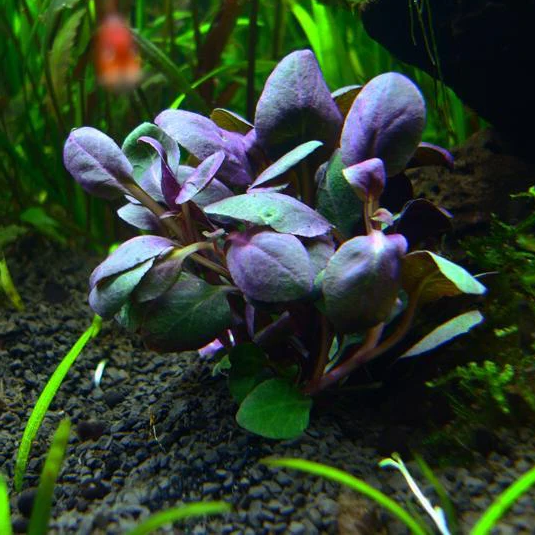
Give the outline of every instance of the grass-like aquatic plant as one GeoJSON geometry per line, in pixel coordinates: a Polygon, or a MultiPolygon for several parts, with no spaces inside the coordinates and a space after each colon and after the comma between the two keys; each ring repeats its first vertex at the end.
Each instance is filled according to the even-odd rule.
{"type": "MultiPolygon", "coordinates": [[[[418,519],[381,492],[359,479],[346,472],[330,466],[315,462],[297,458],[282,458],[278,459],[265,459],[263,463],[273,467],[285,467],[320,476],[337,482],[368,497],[380,506],[386,509],[407,526],[414,535],[428,535],[432,532],[426,525],[422,525],[418,519]]],[[[469,535],[488,535],[494,529],[501,518],[513,504],[535,484],[535,466],[521,476],[493,501],[471,530],[469,535]]],[[[384,459],[378,465],[382,467],[394,467],[401,471],[408,483],[410,488],[422,506],[431,517],[442,534],[457,533],[457,524],[451,524],[449,528],[445,519],[451,515],[445,515],[441,508],[432,506],[410,474],[399,455],[393,453],[392,458],[384,459]],[[449,531],[455,525],[455,530],[449,531]]],[[[445,509],[450,509],[451,505],[448,500],[443,500],[445,509]]],[[[436,487],[434,475],[429,481],[436,487]]]]}
{"type": "Polygon", "coordinates": [[[28,531],[28,535],[47,535],[50,518],[54,489],[66,451],[68,443],[70,431],[70,420],[64,419],[60,423],[53,437],[52,442],[43,466],[36,495],[29,522],[28,531]]]}
{"type": "Polygon", "coordinates": [[[11,520],[9,498],[8,490],[6,481],[3,474],[0,472],[0,533],[3,533],[5,535],[12,535],[11,520]]]}
{"type": "Polygon", "coordinates": [[[37,401],[28,420],[20,443],[15,465],[14,486],[17,491],[21,491],[23,479],[26,469],[32,444],[35,438],[50,404],[69,370],[87,343],[99,333],[101,324],[101,319],[97,316],[95,316],[90,327],[83,333],[55,370],[44,388],[37,401]]]}
{"type": "MultiPolygon", "coordinates": [[[[237,422],[251,431],[272,438],[291,438],[307,427],[312,396],[347,378],[352,372],[397,345],[407,333],[419,308],[446,297],[483,294],[486,287],[461,267],[431,251],[420,249],[423,242],[448,230],[451,216],[425,199],[414,199],[405,168],[423,165],[454,165],[449,152],[421,140],[425,122],[425,106],[421,93],[409,79],[397,73],[380,74],[362,87],[348,86],[330,94],[313,52],[304,49],[287,55],[270,74],[258,101],[252,123],[223,108],[214,110],[210,118],[182,110],[165,110],[151,123],[143,123],[127,136],[121,148],[107,135],[89,126],[72,131],[64,146],[66,168],[87,191],[103,198],[126,198],[117,215],[133,226],[150,232],[123,243],[91,274],[89,304],[102,318],[115,318],[124,326],[141,334],[148,348],[163,352],[199,349],[216,339],[226,350],[230,364],[229,381],[231,391],[239,391],[237,422]]],[[[484,319],[473,309],[448,320],[399,357],[412,359],[470,330],[484,319]]]]}
{"type": "Polygon", "coordinates": [[[187,504],[159,512],[149,517],[133,529],[126,535],[146,535],[163,526],[183,520],[196,517],[218,514],[222,514],[230,512],[232,508],[230,504],[221,501],[217,502],[203,502],[187,504]]]}

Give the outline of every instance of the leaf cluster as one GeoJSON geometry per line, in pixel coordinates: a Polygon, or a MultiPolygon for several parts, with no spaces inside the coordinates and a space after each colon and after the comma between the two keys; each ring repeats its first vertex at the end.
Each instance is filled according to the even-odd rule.
{"type": "MultiPolygon", "coordinates": [[[[247,380],[252,389],[239,399],[238,422],[248,429],[272,438],[293,437],[307,427],[310,397],[347,377],[351,372],[395,346],[407,333],[419,308],[447,297],[484,294],[486,288],[463,268],[420,246],[449,229],[450,215],[426,200],[412,198],[412,187],[404,169],[422,165],[453,166],[451,155],[444,149],[421,141],[425,120],[425,102],[417,87],[405,76],[391,72],[375,77],[363,87],[349,86],[330,93],[313,52],[304,49],[287,55],[270,74],[258,101],[252,123],[225,109],[215,109],[210,118],[185,110],[165,110],[151,123],[143,123],[127,136],[121,147],[97,128],[83,127],[72,131],[64,146],[65,167],[85,190],[103,198],[124,198],[126,202],[117,215],[145,233],[122,244],[91,274],[89,303],[102,318],[116,318],[122,325],[140,334],[149,348],[159,351],[197,350],[216,339],[228,349],[248,341],[256,345],[262,354],[229,353],[231,382],[256,358],[247,380]],[[345,344],[343,339],[360,335],[360,343],[345,344]],[[272,375],[259,382],[266,369],[272,375]]],[[[401,357],[407,359],[426,352],[473,328],[484,318],[473,309],[438,327],[401,357]]]]}

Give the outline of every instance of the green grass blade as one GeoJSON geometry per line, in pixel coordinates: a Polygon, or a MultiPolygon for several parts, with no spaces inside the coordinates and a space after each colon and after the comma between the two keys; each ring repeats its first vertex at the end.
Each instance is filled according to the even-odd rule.
{"type": "Polygon", "coordinates": [[[363,481],[339,469],[318,463],[301,459],[284,458],[280,459],[267,459],[263,461],[267,465],[275,467],[287,467],[323,477],[342,484],[368,497],[386,509],[394,515],[410,529],[412,533],[419,535],[426,535],[426,531],[401,507],[397,503],[387,496],[369,485],[363,481]]]}
{"type": "Polygon", "coordinates": [[[439,499],[447,519],[447,523],[450,528],[451,533],[455,534],[459,533],[459,528],[454,506],[444,487],[431,468],[422,457],[418,455],[413,455],[423,475],[432,485],[439,499]]]}
{"type": "Polygon", "coordinates": [[[514,503],[517,500],[535,484],[535,466],[524,474],[507,488],[504,492],[500,494],[485,512],[473,528],[470,535],[485,535],[491,532],[499,520],[514,503]]]}
{"type": "Polygon", "coordinates": [[[12,303],[15,308],[19,311],[24,311],[24,305],[20,296],[14,284],[9,271],[6,260],[3,256],[0,260],[0,289],[4,291],[4,292],[12,303]]]}
{"type": "Polygon", "coordinates": [[[36,496],[31,515],[28,528],[28,535],[46,535],[48,528],[55,484],[61,468],[68,442],[70,430],[70,420],[64,419],[60,423],[55,433],[43,467],[36,496]]]}
{"type": "Polygon", "coordinates": [[[8,490],[5,478],[1,473],[0,476],[0,533],[7,535],[11,535],[12,533],[11,523],[10,516],[10,508],[8,490]]]}
{"type": "Polygon", "coordinates": [[[155,514],[150,517],[128,533],[127,535],[145,535],[167,524],[193,517],[200,516],[226,513],[231,511],[231,505],[224,502],[200,502],[169,509],[155,514]]]}
{"type": "Polygon", "coordinates": [[[26,425],[17,455],[15,467],[14,483],[15,489],[19,492],[22,487],[22,481],[25,473],[31,446],[49,406],[67,373],[74,362],[89,340],[95,337],[100,330],[101,320],[100,316],[95,316],[91,325],[82,335],[77,341],[55,370],[39,397],[26,425]]]}
{"type": "Polygon", "coordinates": [[[166,54],[162,52],[159,48],[144,37],[138,31],[132,30],[135,41],[144,56],[157,68],[165,75],[174,86],[175,89],[188,95],[191,99],[192,104],[201,112],[208,114],[209,110],[206,103],[192,87],[189,81],[185,78],[180,70],[166,54]]]}

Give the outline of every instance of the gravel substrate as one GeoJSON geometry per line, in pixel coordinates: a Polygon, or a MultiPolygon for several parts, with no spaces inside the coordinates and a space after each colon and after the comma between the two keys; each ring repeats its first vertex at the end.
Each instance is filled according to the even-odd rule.
{"type": "MultiPolygon", "coordinates": [[[[394,448],[403,449],[404,437],[418,437],[418,429],[400,424],[393,427],[378,409],[329,405],[313,412],[310,429],[297,440],[280,442],[256,437],[239,428],[234,419],[236,408],[221,377],[212,377],[213,362],[194,353],[161,355],[145,351],[139,341],[109,321],[76,361],[55,399],[34,444],[23,491],[11,499],[15,532],[24,532],[38,476],[52,433],[61,419],[68,415],[74,428],[54,497],[52,533],[123,534],[152,512],[191,501],[221,499],[232,503],[236,511],[230,515],[190,521],[181,528],[186,534],[263,534],[406,533],[404,527],[379,510],[333,483],[300,473],[267,468],[258,461],[269,456],[296,456],[344,468],[402,503],[412,498],[399,472],[377,468],[377,462],[394,448]],[[100,388],[93,387],[92,374],[101,359],[108,359],[100,388]]],[[[92,315],[86,302],[87,277],[99,259],[69,252],[37,247],[7,259],[27,311],[19,314],[7,305],[0,309],[0,469],[12,481],[15,456],[28,415],[48,378],[64,355],[90,323],[92,315]]],[[[477,452],[470,467],[454,466],[436,471],[459,512],[462,533],[466,533],[497,494],[535,464],[535,432],[530,428],[492,430],[497,448],[484,456],[477,452]]],[[[535,494],[533,489],[512,508],[493,534],[535,533],[535,494]]],[[[415,476],[422,480],[414,462],[407,463],[415,476]]],[[[423,487],[435,501],[430,485],[424,482],[423,487]]],[[[178,528],[169,526],[161,532],[178,533],[178,528]]]]}

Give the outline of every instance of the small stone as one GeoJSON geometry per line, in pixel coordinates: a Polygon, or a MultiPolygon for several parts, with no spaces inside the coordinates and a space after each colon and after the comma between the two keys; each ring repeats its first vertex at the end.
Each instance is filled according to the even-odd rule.
{"type": "Polygon", "coordinates": [[[28,521],[26,518],[20,517],[16,517],[12,522],[12,528],[15,533],[26,533],[27,531],[28,525],[28,521]]]}
{"type": "Polygon", "coordinates": [[[248,493],[252,498],[259,499],[263,499],[267,497],[267,491],[265,487],[260,485],[256,485],[250,488],[248,493]]]}
{"type": "Polygon", "coordinates": [[[82,485],[81,495],[86,499],[89,500],[101,499],[105,496],[110,492],[110,486],[96,479],[88,479],[83,482],[82,485]]]}
{"type": "Polygon", "coordinates": [[[305,533],[306,529],[305,525],[304,524],[300,522],[292,521],[288,527],[288,532],[292,535],[301,535],[305,533]]]}
{"type": "Polygon", "coordinates": [[[103,397],[105,401],[109,408],[113,408],[123,401],[125,396],[121,391],[115,390],[109,390],[104,393],[103,397]]]}
{"type": "Polygon", "coordinates": [[[207,482],[202,485],[202,494],[205,495],[213,494],[218,492],[221,490],[221,486],[219,483],[211,482],[207,482]]]}
{"type": "Polygon", "coordinates": [[[20,512],[24,517],[29,518],[30,517],[34,502],[36,493],[36,488],[31,488],[23,491],[19,497],[17,501],[17,505],[20,512]]]}
{"type": "Polygon", "coordinates": [[[81,441],[93,440],[94,441],[98,440],[103,434],[107,426],[102,422],[97,421],[93,420],[86,420],[84,421],[80,421],[77,425],[77,433],[81,441]]]}

